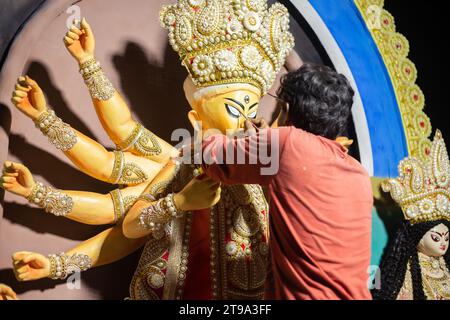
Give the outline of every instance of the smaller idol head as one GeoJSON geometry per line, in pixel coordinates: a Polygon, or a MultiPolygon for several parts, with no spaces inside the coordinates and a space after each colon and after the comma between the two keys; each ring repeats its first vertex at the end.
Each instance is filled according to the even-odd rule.
{"type": "Polygon", "coordinates": [[[440,257],[446,254],[448,249],[449,243],[449,228],[442,223],[432,228],[423,236],[418,245],[417,248],[420,252],[428,256],[433,257],[440,257]]]}
{"type": "Polygon", "coordinates": [[[244,124],[247,119],[250,120],[256,118],[261,97],[260,89],[250,84],[238,83],[231,84],[217,85],[199,89],[195,87],[190,78],[187,78],[184,84],[185,95],[192,109],[187,116],[195,129],[200,122],[202,130],[210,132],[217,131],[214,133],[231,134],[240,129],[244,128],[244,124]]]}

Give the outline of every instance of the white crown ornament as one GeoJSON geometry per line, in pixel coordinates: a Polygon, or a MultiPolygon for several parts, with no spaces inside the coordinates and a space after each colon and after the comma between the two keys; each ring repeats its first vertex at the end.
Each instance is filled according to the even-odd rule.
{"type": "Polygon", "coordinates": [[[272,85],[287,56],[294,45],[294,39],[289,30],[289,13],[283,5],[277,3],[268,8],[267,0],[178,0],[176,4],[164,6],[159,14],[162,26],[169,30],[169,42],[173,48],[178,53],[183,64],[187,69],[196,87],[204,87],[221,84],[234,83],[246,83],[254,85],[261,90],[261,95],[265,94],[272,85]]]}

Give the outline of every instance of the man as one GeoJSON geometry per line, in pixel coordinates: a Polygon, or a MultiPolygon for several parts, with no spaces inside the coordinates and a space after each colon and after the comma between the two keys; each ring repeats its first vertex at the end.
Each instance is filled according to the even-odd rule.
{"type": "Polygon", "coordinates": [[[308,64],[304,64],[301,68],[284,76],[277,97],[286,103],[286,117],[279,117],[277,129],[265,129],[241,139],[233,139],[218,135],[205,140],[203,148],[205,162],[204,169],[209,176],[226,184],[248,183],[267,185],[270,195],[270,235],[272,279],[266,286],[266,299],[371,299],[367,282],[368,278],[367,269],[370,265],[372,192],[369,176],[360,163],[350,156],[344,146],[337,141],[349,124],[354,93],[346,78],[326,67],[308,64]],[[244,152],[247,160],[254,151],[254,146],[272,148],[276,143],[279,148],[279,156],[273,160],[279,161],[279,171],[268,174],[259,158],[258,164],[221,164],[221,154],[244,152]]]}

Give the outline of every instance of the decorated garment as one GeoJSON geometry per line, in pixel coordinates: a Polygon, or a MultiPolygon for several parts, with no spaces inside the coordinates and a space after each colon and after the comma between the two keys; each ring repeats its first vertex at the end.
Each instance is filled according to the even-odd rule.
{"type": "MultiPolygon", "coordinates": [[[[222,187],[221,200],[213,208],[185,214],[182,218],[174,219],[161,235],[149,236],[130,286],[130,297],[137,300],[174,299],[204,300],[209,299],[262,299],[264,295],[264,286],[266,278],[268,261],[268,206],[260,185],[236,185],[222,187]]],[[[168,193],[180,191],[192,178],[195,166],[181,165],[168,185],[156,185],[150,193],[156,198],[164,197],[168,193]]]]}
{"type": "MultiPolygon", "coordinates": [[[[422,284],[425,296],[427,300],[450,300],[450,274],[443,256],[439,257],[431,257],[419,252],[418,252],[422,278],[422,284]]],[[[399,300],[413,300],[413,288],[410,268],[410,264],[408,263],[405,279],[397,298],[399,300]]]]}

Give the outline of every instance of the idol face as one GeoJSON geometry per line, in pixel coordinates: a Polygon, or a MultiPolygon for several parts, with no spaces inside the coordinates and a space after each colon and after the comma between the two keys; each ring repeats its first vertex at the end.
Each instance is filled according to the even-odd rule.
{"type": "Polygon", "coordinates": [[[255,119],[258,111],[260,99],[260,92],[258,89],[248,85],[244,86],[235,85],[233,86],[228,86],[215,88],[212,92],[205,94],[199,99],[194,100],[190,99],[190,103],[193,110],[188,115],[190,120],[195,128],[194,122],[201,122],[203,132],[214,128],[215,133],[229,134],[243,128],[246,119],[255,119]]]}
{"type": "Polygon", "coordinates": [[[418,250],[427,256],[438,257],[445,255],[448,249],[449,243],[449,231],[448,227],[443,224],[439,224],[428,231],[423,237],[419,243],[418,250]]]}

